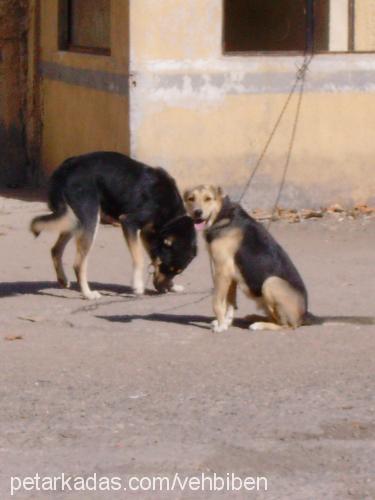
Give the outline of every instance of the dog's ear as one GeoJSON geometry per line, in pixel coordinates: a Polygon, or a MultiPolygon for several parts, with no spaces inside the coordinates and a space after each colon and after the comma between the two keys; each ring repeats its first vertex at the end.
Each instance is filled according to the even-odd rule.
{"type": "Polygon", "coordinates": [[[214,194],[216,199],[220,199],[219,200],[223,198],[223,191],[221,187],[219,186],[210,186],[211,189],[214,194]]]}

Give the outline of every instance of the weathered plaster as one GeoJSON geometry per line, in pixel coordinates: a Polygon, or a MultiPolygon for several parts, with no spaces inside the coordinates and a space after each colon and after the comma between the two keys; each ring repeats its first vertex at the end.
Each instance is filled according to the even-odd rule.
{"type": "Polygon", "coordinates": [[[128,84],[129,76],[126,74],[110,73],[112,72],[73,67],[64,65],[58,63],[47,61],[41,61],[40,68],[41,77],[50,80],[60,81],[70,85],[74,85],[111,93],[122,95],[128,95],[128,84]]]}
{"type": "MultiPolygon", "coordinates": [[[[234,193],[239,193],[268,138],[303,61],[301,56],[284,56],[224,55],[222,49],[222,0],[112,0],[112,51],[110,57],[74,53],[58,50],[56,33],[57,19],[57,0],[41,0],[41,53],[43,122],[42,163],[48,172],[67,156],[94,149],[114,149],[127,152],[151,164],[167,166],[182,187],[200,182],[220,183],[234,193]]],[[[296,139],[281,203],[296,206],[317,206],[337,201],[346,204],[374,200],[375,117],[375,54],[329,54],[314,57],[308,71],[296,139]]],[[[256,176],[246,203],[270,206],[275,199],[286,155],[296,108],[296,96],[294,96],[256,176]]],[[[372,19],[375,15],[375,2],[363,0],[357,20],[356,41],[362,48],[371,43],[372,19]]],[[[340,29],[334,33],[338,44],[345,34],[340,29]]]]}
{"type": "MultiPolygon", "coordinates": [[[[304,58],[296,56],[225,56],[221,49],[222,2],[210,0],[199,2],[202,8],[210,11],[210,19],[198,15],[196,2],[138,0],[131,8],[132,47],[130,68],[134,85],[130,86],[131,112],[131,154],[151,163],[163,165],[169,169],[182,187],[203,182],[219,183],[234,193],[239,193],[268,138],[293,84],[297,70],[304,58]],[[192,24],[206,22],[204,34],[199,30],[193,42],[188,32],[192,24]],[[176,39],[172,43],[171,32],[176,39]]],[[[309,68],[295,143],[281,203],[293,206],[318,206],[340,200],[343,204],[373,200],[375,189],[375,142],[372,137],[375,126],[375,54],[330,54],[315,56],[309,68]]],[[[286,157],[296,106],[296,95],[292,100],[257,174],[246,202],[269,206],[274,202],[286,157]]]]}

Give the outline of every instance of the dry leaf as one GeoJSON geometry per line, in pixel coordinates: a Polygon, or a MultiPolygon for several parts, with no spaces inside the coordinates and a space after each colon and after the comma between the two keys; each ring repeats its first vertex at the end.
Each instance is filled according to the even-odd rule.
{"type": "Polygon", "coordinates": [[[363,214],[370,214],[375,213],[375,207],[369,207],[365,204],[358,204],[354,206],[353,210],[356,211],[357,211],[363,214]]]}
{"type": "Polygon", "coordinates": [[[319,218],[323,217],[323,211],[321,210],[303,209],[300,212],[302,218],[305,219],[315,218],[319,218]]]}
{"type": "Polygon", "coordinates": [[[345,211],[343,207],[341,205],[337,204],[334,204],[327,208],[328,213],[329,212],[333,212],[340,213],[345,211]]]}

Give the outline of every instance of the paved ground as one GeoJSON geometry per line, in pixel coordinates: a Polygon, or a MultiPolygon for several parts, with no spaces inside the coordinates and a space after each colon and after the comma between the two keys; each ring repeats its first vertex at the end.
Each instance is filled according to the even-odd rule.
{"type": "MultiPolygon", "coordinates": [[[[268,478],[268,493],[217,493],[184,491],[167,494],[83,492],[50,494],[18,492],[14,498],[67,498],[71,499],[122,498],[169,498],[362,499],[375,497],[374,459],[375,413],[374,386],[375,325],[366,324],[375,314],[375,218],[339,221],[338,216],[292,224],[275,222],[271,229],[295,260],[308,285],[312,312],[323,315],[354,316],[357,323],[305,327],[293,332],[250,332],[244,320],[224,334],[214,334],[207,328],[212,317],[210,299],[205,297],[212,287],[205,249],[178,281],[186,285],[186,294],[134,298],[129,294],[130,263],[119,229],[102,225],[90,262],[89,278],[105,296],[95,304],[82,300],[77,290],[60,290],[56,285],[49,257],[52,235],[44,234],[35,241],[26,229],[30,218],[43,211],[44,204],[0,197],[0,246],[1,251],[0,318],[0,499],[10,499],[10,476],[51,476],[64,473],[68,476],[131,476],[215,473],[224,476],[232,472],[241,477],[261,475],[268,478]]],[[[238,317],[255,312],[251,303],[241,298],[238,317]]],[[[66,260],[70,265],[73,253],[67,252],[66,260]]]]}

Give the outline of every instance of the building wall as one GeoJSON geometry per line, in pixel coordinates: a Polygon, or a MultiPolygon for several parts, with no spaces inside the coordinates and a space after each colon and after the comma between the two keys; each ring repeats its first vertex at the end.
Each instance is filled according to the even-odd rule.
{"type": "Polygon", "coordinates": [[[122,152],[129,152],[129,108],[128,85],[129,46],[128,25],[128,2],[120,0],[112,0],[111,17],[111,56],[97,55],[58,50],[58,0],[41,0],[40,36],[41,54],[40,66],[42,78],[41,99],[43,128],[42,135],[41,158],[44,171],[49,173],[67,157],[94,150],[114,150],[122,152]]]}
{"type": "Polygon", "coordinates": [[[26,144],[24,130],[25,117],[24,112],[24,106],[26,95],[26,73],[27,61],[26,52],[27,2],[20,0],[1,0],[0,5],[0,184],[12,186],[22,185],[27,179],[27,163],[26,144]]]}
{"type": "MultiPolygon", "coordinates": [[[[223,184],[233,195],[240,193],[267,140],[294,81],[297,67],[303,62],[301,56],[236,56],[222,55],[222,0],[138,0],[130,2],[131,71],[132,77],[130,122],[131,150],[133,155],[152,164],[163,165],[174,174],[182,187],[203,182],[223,184]]],[[[348,205],[360,202],[375,203],[375,54],[329,54],[315,56],[309,69],[294,148],[280,204],[284,206],[318,206],[338,202],[348,205]]],[[[296,95],[292,101],[244,201],[247,206],[271,206],[275,200],[285,162],[297,101],[296,95]]],[[[374,2],[366,0],[357,21],[358,45],[374,32],[375,4],[370,16],[368,10],[374,2]]]]}

